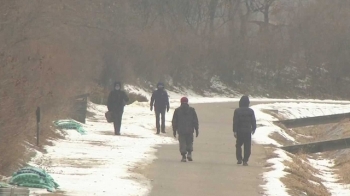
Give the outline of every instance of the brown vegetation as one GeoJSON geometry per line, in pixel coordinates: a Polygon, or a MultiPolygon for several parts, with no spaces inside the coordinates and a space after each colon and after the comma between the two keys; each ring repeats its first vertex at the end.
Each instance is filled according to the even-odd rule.
{"type": "Polygon", "coordinates": [[[283,170],[289,174],[280,180],[286,185],[289,190],[288,192],[293,196],[302,195],[306,194],[312,196],[312,195],[317,196],[330,196],[331,194],[323,184],[321,179],[315,176],[319,171],[312,167],[307,159],[307,155],[303,154],[297,155],[291,155],[292,161],[285,161],[284,164],[287,169],[283,170]]]}
{"type": "MultiPolygon", "coordinates": [[[[319,178],[314,176],[319,172],[310,165],[307,159],[308,156],[313,156],[301,153],[296,155],[291,155],[293,161],[285,161],[285,166],[288,166],[285,170],[288,174],[281,180],[289,189],[289,193],[292,195],[299,195],[303,194],[310,195],[331,195],[324,186],[319,178]]],[[[333,123],[321,125],[296,128],[292,130],[293,137],[297,139],[298,142],[302,143],[317,142],[315,141],[329,140],[342,138],[350,136],[349,121],[350,120],[346,119],[338,123],[333,123]]],[[[350,180],[349,176],[350,166],[349,160],[350,160],[349,154],[350,150],[348,149],[326,152],[324,152],[316,156],[335,160],[334,172],[339,175],[339,182],[342,183],[349,184],[350,180]]],[[[282,144],[287,145],[282,140],[282,144]]]]}

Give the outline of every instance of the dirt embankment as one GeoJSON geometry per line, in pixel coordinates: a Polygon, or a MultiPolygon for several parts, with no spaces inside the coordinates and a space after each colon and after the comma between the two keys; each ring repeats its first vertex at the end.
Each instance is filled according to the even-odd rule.
{"type": "MultiPolygon", "coordinates": [[[[304,194],[308,195],[327,196],[331,195],[330,191],[325,186],[319,176],[321,173],[318,169],[314,167],[310,161],[311,158],[315,160],[319,159],[334,160],[335,165],[332,169],[339,177],[339,183],[350,184],[350,149],[345,149],[343,150],[339,150],[314,154],[288,154],[291,159],[284,162],[286,169],[284,170],[287,174],[282,180],[288,189],[289,194],[293,196],[298,196],[304,194]]],[[[346,119],[338,123],[333,123],[321,125],[311,126],[289,129],[282,125],[278,125],[283,129],[299,143],[305,143],[328,140],[338,139],[348,137],[350,137],[350,119],[346,119]]],[[[271,137],[283,145],[291,145],[292,143],[277,133],[275,133],[271,137]]],[[[276,114],[272,114],[276,117],[281,119],[281,117],[276,114]]]]}

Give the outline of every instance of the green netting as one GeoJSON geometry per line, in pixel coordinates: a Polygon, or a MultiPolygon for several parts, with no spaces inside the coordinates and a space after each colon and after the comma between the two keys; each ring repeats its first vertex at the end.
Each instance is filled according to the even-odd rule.
{"type": "Polygon", "coordinates": [[[18,171],[13,174],[11,179],[10,180],[10,184],[19,186],[23,187],[38,188],[42,188],[46,189],[50,192],[52,192],[60,186],[55,182],[53,178],[43,170],[39,168],[31,167],[25,167],[18,171]]]}
{"type": "Polygon", "coordinates": [[[78,131],[79,133],[83,135],[86,134],[86,130],[83,128],[81,124],[73,120],[59,120],[54,122],[54,125],[60,129],[74,129],[78,131]]]}
{"type": "Polygon", "coordinates": [[[0,188],[8,188],[12,186],[6,183],[0,182],[0,188]]]}

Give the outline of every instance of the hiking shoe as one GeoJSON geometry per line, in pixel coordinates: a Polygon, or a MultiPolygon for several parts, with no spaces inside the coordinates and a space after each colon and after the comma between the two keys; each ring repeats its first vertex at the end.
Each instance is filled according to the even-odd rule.
{"type": "Polygon", "coordinates": [[[183,155],[182,156],[181,162],[186,162],[187,160],[186,161],[186,157],[187,156],[183,155]]]}
{"type": "Polygon", "coordinates": [[[163,133],[166,133],[165,130],[160,131],[163,133]]]}
{"type": "Polygon", "coordinates": [[[237,163],[238,164],[242,164],[242,160],[238,160],[237,163]]]}
{"type": "Polygon", "coordinates": [[[189,154],[187,156],[188,161],[193,161],[192,156],[193,155],[189,154]]]}
{"type": "Polygon", "coordinates": [[[243,162],[243,166],[248,166],[248,163],[247,162],[243,162]]]}

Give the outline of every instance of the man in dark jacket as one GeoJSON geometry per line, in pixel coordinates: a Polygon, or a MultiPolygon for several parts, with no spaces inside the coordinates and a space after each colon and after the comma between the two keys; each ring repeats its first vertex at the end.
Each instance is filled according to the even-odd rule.
{"type": "Polygon", "coordinates": [[[234,135],[237,140],[236,141],[236,157],[238,161],[237,164],[242,164],[242,160],[244,166],[248,166],[248,162],[251,152],[251,136],[255,133],[256,127],[256,121],[254,111],[250,108],[249,107],[250,102],[248,96],[242,96],[239,102],[239,108],[238,108],[234,111],[233,124],[233,129],[234,135]],[[241,146],[244,145],[244,156],[242,159],[242,151],[241,146]]]}
{"type": "Polygon", "coordinates": [[[124,111],[124,107],[129,100],[129,99],[125,91],[121,90],[122,87],[120,82],[115,82],[114,85],[114,90],[111,91],[109,95],[107,104],[108,110],[109,111],[112,113],[112,116],[114,124],[115,135],[120,135],[120,132],[122,120],[122,116],[124,111]]]}
{"type": "Polygon", "coordinates": [[[160,132],[160,126],[161,128],[161,132],[164,133],[165,133],[165,116],[166,110],[168,113],[170,105],[169,104],[169,98],[167,93],[164,89],[164,84],[162,83],[158,83],[157,86],[157,90],[153,92],[151,99],[150,105],[150,109],[152,112],[154,106],[155,113],[156,117],[156,122],[157,134],[161,133],[160,132]],[[161,126],[160,123],[160,114],[161,116],[161,126]]]}
{"type": "Polygon", "coordinates": [[[194,129],[196,132],[196,137],[198,137],[199,133],[199,129],[198,118],[195,109],[189,106],[187,97],[183,97],[182,99],[181,97],[181,106],[175,110],[172,121],[173,133],[174,137],[176,137],[176,133],[180,134],[179,135],[179,140],[180,152],[182,156],[182,158],[181,162],[186,162],[186,154],[189,161],[193,161],[192,157],[193,145],[193,139],[194,129]]]}

